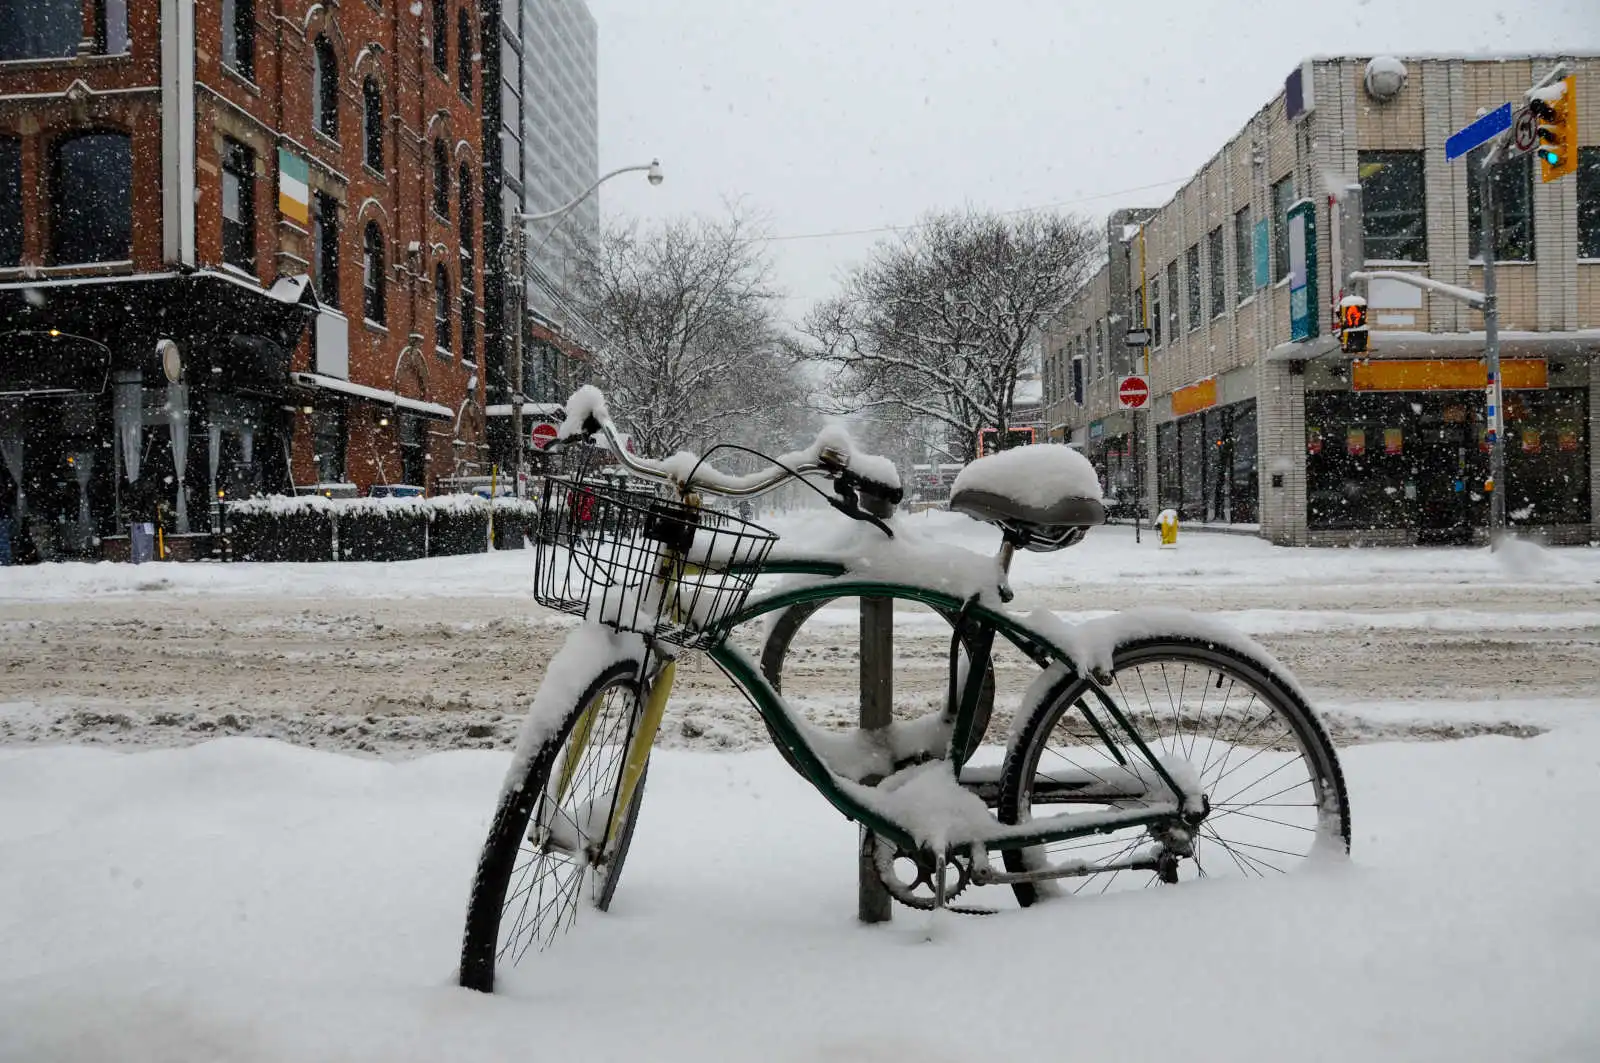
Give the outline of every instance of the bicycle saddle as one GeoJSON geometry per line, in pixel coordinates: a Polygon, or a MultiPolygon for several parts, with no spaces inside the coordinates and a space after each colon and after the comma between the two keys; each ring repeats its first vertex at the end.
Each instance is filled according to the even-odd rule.
{"type": "Polygon", "coordinates": [[[1079,541],[1088,527],[1103,524],[1107,518],[1093,466],[1076,450],[1058,443],[1021,446],[975,460],[961,471],[951,489],[950,509],[996,525],[1019,540],[1019,545],[1036,550],[1057,549],[1079,541]]]}

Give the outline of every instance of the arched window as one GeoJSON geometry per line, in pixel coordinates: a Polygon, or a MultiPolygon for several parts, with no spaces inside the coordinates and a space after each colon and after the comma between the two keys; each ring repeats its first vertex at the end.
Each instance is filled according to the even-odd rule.
{"type": "Polygon", "coordinates": [[[443,139],[435,139],[433,147],[433,171],[434,185],[433,210],[440,218],[449,219],[449,174],[448,151],[443,139]]]}
{"type": "Polygon", "coordinates": [[[382,174],[384,168],[383,153],[383,112],[381,92],[375,78],[368,76],[363,83],[364,129],[364,162],[370,168],[382,174]]]}
{"type": "Polygon", "coordinates": [[[313,60],[314,65],[313,90],[314,124],[317,130],[332,139],[338,140],[338,77],[337,60],[331,44],[325,35],[319,35],[314,43],[313,60]]]}
{"type": "Polygon", "coordinates": [[[368,221],[364,229],[363,244],[363,308],[365,318],[381,325],[385,322],[386,286],[384,240],[382,232],[376,221],[368,221]]]}
{"type": "Polygon", "coordinates": [[[460,248],[462,257],[470,262],[475,252],[475,221],[473,205],[471,173],[467,164],[463,163],[458,167],[459,229],[460,248]]]}
{"type": "Polygon", "coordinates": [[[54,142],[51,163],[52,260],[56,265],[131,259],[132,221],[131,201],[132,163],[130,137],[123,132],[97,131],[70,136],[54,142]]]}
{"type": "Polygon", "coordinates": [[[472,36],[469,14],[464,6],[458,13],[457,39],[458,91],[469,100],[472,96],[472,36]]]}
{"type": "Polygon", "coordinates": [[[461,340],[460,353],[463,361],[476,363],[476,308],[474,291],[472,286],[473,276],[470,265],[464,262],[461,280],[461,340]]]}
{"type": "Polygon", "coordinates": [[[432,11],[432,28],[433,32],[432,49],[433,62],[437,70],[441,73],[447,72],[448,56],[448,20],[446,0],[433,0],[432,11]]]}
{"type": "Polygon", "coordinates": [[[452,346],[451,311],[453,296],[448,270],[443,263],[436,265],[435,274],[435,293],[436,297],[435,318],[435,335],[436,349],[447,356],[452,346]]]}

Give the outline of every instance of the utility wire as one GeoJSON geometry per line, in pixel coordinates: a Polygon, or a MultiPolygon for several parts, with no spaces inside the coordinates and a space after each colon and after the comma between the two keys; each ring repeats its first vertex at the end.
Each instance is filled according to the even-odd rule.
{"type": "MultiPolygon", "coordinates": [[[[890,225],[848,230],[839,230],[757,237],[751,239],[751,243],[767,243],[874,234],[892,232],[913,231],[928,226],[927,221],[897,225],[890,225]]],[[[1186,176],[1118,190],[1035,206],[1016,208],[998,212],[1004,216],[1072,206],[1160,188],[1188,180],[1186,176]]]]}

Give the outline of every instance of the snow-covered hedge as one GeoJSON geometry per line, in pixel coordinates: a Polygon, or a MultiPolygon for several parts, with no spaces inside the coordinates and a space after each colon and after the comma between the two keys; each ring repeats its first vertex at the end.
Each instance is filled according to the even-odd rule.
{"type": "MultiPolygon", "coordinates": [[[[431,497],[409,497],[332,499],[319,495],[285,496],[264,496],[231,503],[227,507],[232,514],[298,515],[312,513],[324,513],[337,517],[343,515],[357,516],[420,517],[431,521],[437,514],[464,515],[490,512],[490,500],[471,494],[451,494],[431,497]]],[[[492,501],[494,516],[517,515],[531,518],[537,515],[538,503],[521,499],[502,498],[492,501]]]]}

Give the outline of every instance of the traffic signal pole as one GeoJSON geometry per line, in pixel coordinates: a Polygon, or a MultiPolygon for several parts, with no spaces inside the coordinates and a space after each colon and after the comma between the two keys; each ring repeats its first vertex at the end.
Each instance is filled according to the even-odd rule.
{"type": "Polygon", "coordinates": [[[1480,190],[1481,243],[1484,287],[1481,307],[1485,328],[1485,352],[1487,371],[1487,430],[1490,446],[1490,544],[1497,546],[1506,528],[1503,384],[1501,376],[1495,255],[1498,233],[1491,166],[1495,153],[1491,151],[1482,161],[1477,177],[1480,190]]]}

